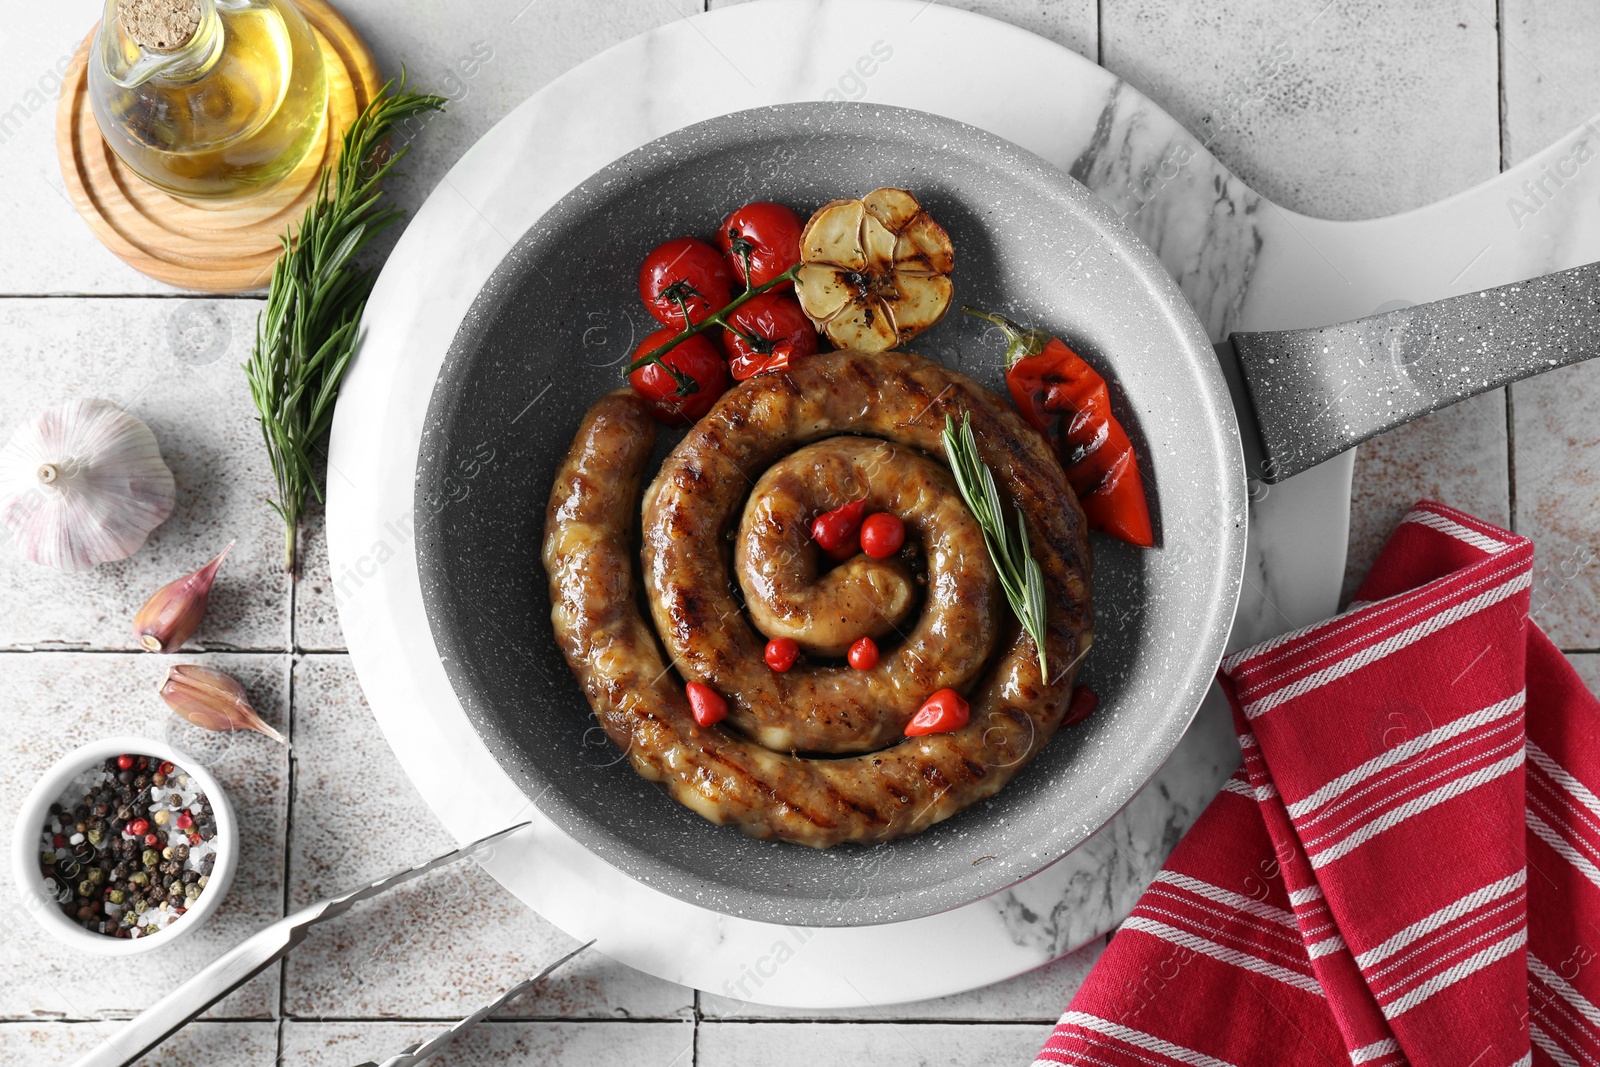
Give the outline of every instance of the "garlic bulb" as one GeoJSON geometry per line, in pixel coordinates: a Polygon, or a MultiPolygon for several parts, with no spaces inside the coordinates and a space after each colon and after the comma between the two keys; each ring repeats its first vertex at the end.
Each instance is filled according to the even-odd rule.
{"type": "Polygon", "coordinates": [[[800,240],[801,265],[794,286],[803,311],[836,347],[872,352],[894,348],[941,320],[952,302],[954,254],[948,235],[909,191],[883,187],[861,198],[830,201],[817,210],[803,229],[800,240]]]}
{"type": "Polygon", "coordinates": [[[142,545],[149,533],[170,515],[175,501],[175,482],[152,432],[141,420],[107,401],[96,399],[72,400],[40,415],[19,429],[0,452],[0,522],[15,540],[22,555],[39,564],[75,571],[128,557],[142,545]]]}

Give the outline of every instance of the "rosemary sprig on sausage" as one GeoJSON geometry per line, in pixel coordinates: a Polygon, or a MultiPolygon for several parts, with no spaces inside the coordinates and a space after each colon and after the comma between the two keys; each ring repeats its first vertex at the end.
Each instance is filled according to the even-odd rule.
{"type": "Polygon", "coordinates": [[[1004,523],[1002,501],[992,472],[981,458],[971,426],[970,414],[965,412],[960,426],[947,414],[943,434],[944,450],[960,494],[982,530],[988,550],[1011,608],[1034,643],[1038,652],[1041,677],[1048,677],[1045,642],[1046,610],[1042,569],[1031,553],[1024,516],[1018,509],[1014,529],[1004,523]]]}

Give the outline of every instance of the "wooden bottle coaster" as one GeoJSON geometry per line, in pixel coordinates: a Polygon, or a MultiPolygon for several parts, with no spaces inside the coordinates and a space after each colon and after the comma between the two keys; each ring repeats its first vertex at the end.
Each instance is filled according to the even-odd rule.
{"type": "Polygon", "coordinates": [[[153,278],[176,287],[210,293],[237,293],[265,287],[281,250],[281,235],[310,206],[323,165],[337,160],[342,134],[382,87],[371,51],[354,28],[325,0],[294,0],[314,30],[327,68],[327,114],[321,145],[313,146],[299,166],[274,187],[248,199],[211,203],[179,199],[151,186],[126,167],[102,138],[90,105],[87,88],[87,58],[94,31],[79,45],[65,78],[57,110],[56,133],[58,156],[68,193],[79,212],[103,244],[130,266],[153,278]]]}

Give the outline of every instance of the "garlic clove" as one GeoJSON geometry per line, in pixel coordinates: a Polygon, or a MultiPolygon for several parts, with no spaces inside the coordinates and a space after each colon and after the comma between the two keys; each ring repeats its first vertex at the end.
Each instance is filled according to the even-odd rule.
{"type": "Polygon", "coordinates": [[[909,191],[896,188],[880,188],[869,193],[862,198],[865,210],[891,231],[899,232],[922,211],[920,204],[909,191]]]}
{"type": "Polygon", "coordinates": [[[261,719],[250,705],[245,689],[236,679],[222,671],[197,665],[173,665],[157,690],[174,713],[196,726],[213,731],[254,730],[284,745],[289,744],[284,737],[261,719]]]}
{"type": "Polygon", "coordinates": [[[947,233],[931,216],[923,213],[899,231],[894,256],[900,273],[923,271],[933,274],[948,275],[954,267],[953,247],[947,233]]]}
{"type": "Polygon", "coordinates": [[[866,265],[866,254],[861,244],[860,231],[864,208],[860,200],[834,200],[818,209],[802,232],[801,241],[804,262],[827,262],[844,270],[862,270],[866,265]]]}
{"type": "Polygon", "coordinates": [[[897,298],[893,303],[895,329],[903,336],[921,331],[935,324],[942,318],[953,300],[953,285],[949,277],[944,275],[925,276],[901,273],[895,276],[897,298]]]}
{"type": "Polygon", "coordinates": [[[893,317],[882,300],[872,300],[852,302],[824,325],[825,333],[831,343],[841,349],[854,349],[870,352],[884,351],[894,346],[896,338],[896,330],[893,317]]]}
{"type": "Polygon", "coordinates": [[[894,266],[894,254],[896,243],[896,235],[887,228],[875,217],[869,213],[863,215],[861,221],[861,243],[865,252],[866,264],[865,269],[879,275],[889,274],[894,266]]]}
{"type": "Polygon", "coordinates": [[[171,652],[182,646],[196,631],[207,609],[209,596],[216,574],[235,542],[231,540],[219,555],[203,567],[162,587],[140,608],[134,619],[134,630],[143,648],[152,652],[171,652]]]}
{"type": "Polygon", "coordinates": [[[10,532],[23,556],[39,564],[75,571],[126,558],[141,548],[149,533],[170,515],[175,501],[175,483],[152,432],[142,421],[106,400],[77,399],[45,412],[18,429],[0,452],[0,525],[10,532]]]}
{"type": "Polygon", "coordinates": [[[815,321],[824,322],[838,313],[851,298],[853,291],[845,271],[828,264],[807,264],[799,267],[797,293],[804,311],[815,321]]]}

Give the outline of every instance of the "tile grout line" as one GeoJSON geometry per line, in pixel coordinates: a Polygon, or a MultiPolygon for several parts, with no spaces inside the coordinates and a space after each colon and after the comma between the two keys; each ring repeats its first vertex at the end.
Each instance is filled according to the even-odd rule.
{"type": "Polygon", "coordinates": [[[1507,171],[1508,105],[1505,69],[1506,42],[1505,37],[1505,0],[1495,0],[1496,59],[1497,63],[1497,110],[1499,161],[1499,172],[1507,171]]]}
{"type": "MultiPolygon", "coordinates": [[[[286,803],[282,869],[282,914],[286,917],[290,912],[292,842],[297,784],[296,775],[297,760],[293,747],[297,722],[295,707],[295,669],[297,576],[290,573],[287,600],[286,706],[288,734],[291,744],[286,754],[286,803]]],[[[279,986],[276,1037],[276,1066],[283,1067],[285,1054],[284,1040],[287,1020],[287,972],[289,960],[287,954],[277,962],[279,986]]]]}
{"type": "MultiPolygon", "coordinates": [[[[1505,0],[1495,0],[1496,59],[1497,65],[1497,112],[1499,160],[1499,172],[1504,173],[1508,166],[1508,102],[1506,78],[1506,42],[1505,0]]],[[[1508,526],[1511,532],[1518,532],[1514,388],[1509,382],[1504,389],[1506,432],[1508,526]]]]}

